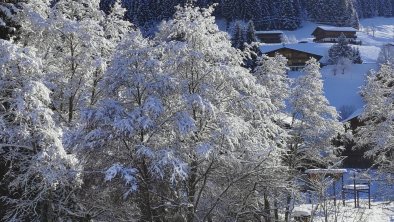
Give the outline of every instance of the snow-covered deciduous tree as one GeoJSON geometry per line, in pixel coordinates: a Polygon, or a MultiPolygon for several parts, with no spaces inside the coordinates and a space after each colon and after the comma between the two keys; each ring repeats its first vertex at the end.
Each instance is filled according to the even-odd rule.
{"type": "Polygon", "coordinates": [[[291,158],[301,155],[303,159],[313,161],[308,163],[301,161],[297,163],[302,165],[292,166],[294,168],[303,166],[306,167],[321,165],[326,166],[333,160],[329,157],[333,157],[337,148],[332,145],[332,140],[339,134],[344,132],[343,126],[339,121],[339,116],[334,107],[330,106],[328,101],[324,95],[323,86],[320,71],[320,64],[314,59],[310,59],[303,71],[304,75],[295,80],[292,89],[291,96],[289,100],[292,118],[291,129],[293,136],[290,146],[291,158]]]}
{"type": "Polygon", "coordinates": [[[90,1],[87,3],[80,1],[61,0],[56,2],[50,7],[49,2],[37,1],[33,1],[24,5],[24,10],[21,15],[22,35],[22,40],[25,45],[32,46],[38,49],[38,52],[44,63],[44,71],[46,75],[46,83],[50,89],[54,92],[52,96],[57,99],[53,101],[53,108],[63,122],[72,122],[78,114],[79,109],[87,104],[93,105],[97,100],[99,95],[97,88],[98,83],[101,79],[111,55],[117,44],[128,31],[130,27],[130,23],[122,20],[122,16],[125,12],[117,1],[109,15],[106,15],[100,10],[98,1],[90,1]]]}
{"type": "Polygon", "coordinates": [[[366,145],[370,148],[366,153],[367,156],[372,157],[383,172],[391,174],[394,170],[394,137],[393,139],[394,131],[394,70],[392,64],[388,62],[381,65],[381,66],[378,72],[369,74],[366,86],[362,90],[363,97],[366,103],[363,114],[361,116],[361,120],[365,122],[365,125],[360,127],[357,133],[358,143],[361,145],[366,145]]]}
{"type": "MultiPolygon", "coordinates": [[[[339,116],[334,107],[330,106],[328,101],[324,95],[322,78],[320,71],[320,64],[316,60],[312,58],[307,63],[303,71],[303,75],[297,78],[292,85],[291,94],[289,100],[289,109],[292,120],[289,126],[290,139],[288,141],[288,149],[284,156],[284,160],[290,171],[288,180],[293,181],[299,177],[299,171],[303,169],[322,167],[329,167],[336,163],[337,159],[336,156],[338,148],[333,145],[333,140],[340,134],[344,134],[344,127],[339,121],[339,116]]],[[[289,220],[290,203],[292,198],[289,194],[286,210],[286,220],[289,220]]]]}
{"type": "Polygon", "coordinates": [[[78,175],[76,170],[77,162],[75,157],[66,153],[62,145],[62,132],[53,119],[53,112],[49,107],[51,103],[50,91],[42,82],[42,64],[40,59],[36,57],[34,48],[21,48],[7,41],[0,41],[0,148],[1,158],[7,162],[7,172],[2,179],[2,183],[8,186],[8,194],[0,198],[7,204],[7,212],[3,219],[7,221],[43,221],[72,218],[71,212],[76,208],[74,196],[74,190],[78,184],[78,175]]]}
{"type": "Polygon", "coordinates": [[[171,79],[165,77],[161,70],[159,55],[149,41],[143,38],[138,31],[126,38],[119,46],[109,68],[104,77],[101,87],[105,96],[98,101],[96,108],[86,110],[82,116],[82,128],[69,139],[71,145],[80,144],[84,145],[78,152],[84,157],[85,169],[105,170],[106,174],[105,178],[100,173],[97,178],[87,174],[84,181],[87,186],[83,197],[87,202],[88,207],[101,211],[99,204],[107,206],[105,211],[100,215],[100,219],[110,219],[112,214],[122,218],[136,217],[139,211],[131,210],[135,206],[127,204],[121,207],[122,199],[118,200],[111,193],[116,191],[118,195],[128,198],[131,193],[138,191],[135,200],[141,212],[141,219],[149,221],[156,215],[153,211],[151,192],[162,192],[152,188],[153,184],[159,185],[158,178],[167,178],[166,172],[172,172],[172,181],[184,177],[185,171],[183,163],[179,161],[171,150],[168,141],[170,137],[168,127],[173,116],[165,111],[165,102],[171,102],[170,98],[174,87],[171,79]],[[104,187],[99,194],[94,190],[98,183],[115,180],[118,174],[123,182],[116,186],[104,187]],[[103,196],[109,196],[111,202],[107,203],[103,196]],[[97,205],[94,200],[101,200],[97,205]],[[168,138],[164,138],[167,133],[168,138]]]}
{"type": "MultiPolygon", "coordinates": [[[[224,220],[225,216],[231,212],[218,209],[230,209],[234,212],[239,212],[243,209],[236,208],[241,198],[233,198],[237,187],[248,187],[245,193],[237,193],[241,196],[248,196],[257,190],[261,191],[265,185],[260,180],[255,180],[257,188],[253,189],[253,183],[244,183],[263,175],[270,177],[275,170],[280,168],[280,161],[276,158],[278,154],[277,146],[283,145],[282,130],[272,122],[271,115],[279,109],[271,103],[268,89],[255,83],[255,79],[250,75],[247,70],[241,67],[242,59],[240,52],[232,48],[226,34],[219,31],[211,14],[212,8],[203,10],[189,6],[184,9],[180,9],[172,21],[163,25],[157,37],[167,42],[166,47],[170,49],[167,64],[175,64],[169,67],[169,73],[182,83],[180,90],[183,105],[179,106],[189,117],[195,125],[191,133],[178,138],[179,152],[183,154],[182,158],[190,168],[185,189],[188,197],[188,209],[187,217],[189,222],[196,217],[205,219],[212,218],[219,220],[224,220]],[[201,145],[210,154],[207,159],[199,153],[201,145]],[[224,179],[215,175],[226,175],[224,179]],[[206,204],[210,206],[207,210],[203,208],[206,204]],[[266,166],[278,166],[271,168],[266,166]],[[256,154],[254,158],[252,153],[256,154]]],[[[242,215],[246,217],[252,215],[242,215]]]]}
{"type": "Polygon", "coordinates": [[[290,82],[287,76],[287,70],[288,72],[287,64],[287,60],[283,55],[278,54],[273,57],[269,57],[265,55],[258,58],[258,66],[254,69],[254,74],[258,80],[259,84],[265,86],[269,91],[271,96],[271,100],[273,104],[277,107],[283,109],[285,108],[285,100],[288,98],[290,90],[290,85],[289,87],[290,82]]]}
{"type": "Polygon", "coordinates": [[[173,19],[162,23],[154,40],[145,39],[137,32],[130,36],[119,46],[101,85],[105,96],[94,106],[82,114],[81,127],[67,139],[69,145],[79,151],[84,158],[85,168],[106,170],[106,178],[86,178],[91,185],[91,194],[95,196],[104,194],[117,201],[118,210],[111,207],[106,208],[107,216],[114,212],[130,209],[130,205],[123,205],[117,196],[122,195],[126,198],[131,198],[138,210],[133,212],[129,210],[128,214],[143,220],[184,218],[188,221],[213,219],[222,220],[235,212],[243,217],[253,217],[253,212],[248,215],[241,214],[245,209],[260,211],[249,204],[258,197],[256,191],[265,190],[280,179],[275,172],[284,171],[280,164],[279,150],[284,147],[285,132],[273,122],[272,116],[278,109],[271,101],[268,89],[256,83],[256,79],[242,65],[243,58],[240,51],[232,47],[228,35],[218,29],[212,16],[213,8],[203,9],[192,6],[179,7],[173,19]],[[101,186],[103,191],[99,194],[94,190],[95,182],[103,183],[104,179],[117,186],[101,186]]]}
{"type": "Polygon", "coordinates": [[[382,64],[389,62],[390,64],[394,64],[394,45],[392,44],[385,44],[387,45],[383,45],[379,54],[378,58],[378,62],[382,64]]]}

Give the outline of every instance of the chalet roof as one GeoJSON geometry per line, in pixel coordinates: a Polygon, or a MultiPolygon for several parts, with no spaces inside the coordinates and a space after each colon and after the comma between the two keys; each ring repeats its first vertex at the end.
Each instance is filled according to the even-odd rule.
{"type": "Polygon", "coordinates": [[[345,119],[340,122],[347,122],[357,117],[358,117],[363,113],[364,109],[365,108],[360,108],[356,110],[350,115],[345,119]]]}
{"type": "Polygon", "coordinates": [[[325,44],[309,43],[297,43],[293,44],[276,44],[264,45],[260,46],[260,51],[264,54],[279,50],[280,49],[285,48],[303,52],[323,57],[327,54],[327,51],[329,46],[325,44]]]}
{"type": "Polygon", "coordinates": [[[343,32],[357,32],[358,30],[352,27],[343,27],[327,26],[319,26],[315,29],[314,33],[317,29],[321,29],[326,31],[343,32]]]}
{"type": "Polygon", "coordinates": [[[268,31],[255,31],[255,34],[283,34],[283,32],[282,31],[274,30],[270,30],[268,31]]]}

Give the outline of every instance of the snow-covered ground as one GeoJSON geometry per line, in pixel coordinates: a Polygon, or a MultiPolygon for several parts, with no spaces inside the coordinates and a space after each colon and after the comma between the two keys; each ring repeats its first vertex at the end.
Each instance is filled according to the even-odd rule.
{"type": "MultiPolygon", "coordinates": [[[[328,221],[347,222],[394,222],[394,202],[371,202],[371,209],[368,209],[368,201],[364,199],[360,201],[360,207],[355,209],[352,201],[346,201],[344,207],[340,201],[337,202],[336,212],[334,207],[332,202],[330,202],[328,221]]],[[[311,212],[312,208],[316,207],[315,205],[307,204],[303,204],[295,207],[294,211],[303,212],[311,212]]],[[[316,222],[324,222],[324,217],[322,213],[318,209],[313,221],[316,222]]]]}
{"type": "MultiPolygon", "coordinates": [[[[381,46],[394,41],[394,18],[389,18],[377,17],[379,18],[362,19],[360,22],[360,31],[357,33],[358,39],[362,41],[362,45],[358,46],[354,46],[359,48],[364,64],[359,65],[357,64],[352,65],[345,69],[344,75],[340,70],[335,76],[334,74],[334,66],[326,66],[322,68],[322,73],[324,84],[325,94],[331,104],[339,111],[346,109],[346,111],[352,110],[353,113],[349,113],[349,115],[355,115],[360,113],[364,104],[362,99],[359,93],[360,89],[364,84],[365,78],[368,72],[372,69],[377,70],[378,68],[377,61],[381,46]]],[[[326,59],[328,48],[333,44],[329,43],[323,43],[319,44],[313,43],[313,36],[310,35],[319,24],[305,21],[300,29],[292,31],[283,31],[286,36],[290,39],[296,39],[296,42],[303,41],[310,42],[299,44],[307,46],[320,45],[315,49],[324,56],[322,60],[326,59]],[[323,50],[326,49],[326,52],[319,52],[323,50]]],[[[300,75],[300,72],[290,72],[289,74],[290,78],[294,78],[300,75]]],[[[267,45],[267,47],[276,47],[273,45],[267,45]]]]}
{"type": "MultiPolygon", "coordinates": [[[[359,93],[360,87],[364,85],[366,75],[370,70],[374,69],[376,70],[379,66],[375,63],[370,63],[368,64],[355,64],[350,66],[345,69],[344,74],[342,74],[342,70],[337,71],[337,74],[334,74],[334,68],[336,67],[331,65],[323,67],[321,71],[323,79],[325,95],[329,101],[331,105],[335,107],[338,111],[342,111],[345,109],[352,112],[348,114],[353,113],[358,110],[362,109],[364,104],[361,96],[359,93]]],[[[293,72],[289,72],[289,78],[295,78],[301,75],[301,72],[291,71],[293,72]]]]}
{"type": "MultiPolygon", "coordinates": [[[[360,89],[364,84],[368,71],[372,69],[377,70],[378,68],[377,59],[382,45],[394,42],[394,18],[380,18],[364,19],[360,21],[361,25],[360,32],[357,33],[358,37],[362,42],[362,46],[357,46],[360,51],[364,64],[354,64],[346,68],[343,74],[339,70],[334,76],[334,66],[329,65],[322,68],[321,72],[323,77],[325,94],[331,105],[337,108],[338,111],[347,111],[349,115],[347,118],[350,119],[360,114],[363,109],[364,103],[359,93],[360,89]]],[[[394,187],[386,184],[375,175],[371,185],[372,208],[368,209],[366,196],[361,196],[361,208],[354,208],[352,197],[347,197],[345,206],[339,204],[337,210],[337,220],[333,219],[335,214],[331,212],[331,216],[328,221],[349,222],[394,222],[394,187]]],[[[317,24],[309,22],[305,22],[302,28],[294,31],[284,31],[284,33],[289,39],[312,42],[314,38],[310,35],[317,26],[317,24]]],[[[306,211],[311,212],[312,205],[308,204],[301,204],[307,202],[305,201],[295,207],[295,211],[306,211]]],[[[300,72],[289,72],[289,78],[295,78],[302,74],[300,72]]],[[[323,215],[318,213],[313,221],[324,221],[323,215]]],[[[330,47],[329,43],[325,43],[319,48],[330,47]]]]}

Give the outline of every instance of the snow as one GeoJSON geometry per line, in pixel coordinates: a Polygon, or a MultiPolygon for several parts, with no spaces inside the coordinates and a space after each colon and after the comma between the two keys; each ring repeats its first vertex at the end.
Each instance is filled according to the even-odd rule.
{"type": "Polygon", "coordinates": [[[346,31],[351,32],[355,31],[354,32],[358,31],[358,30],[352,27],[343,27],[327,26],[319,26],[316,28],[320,28],[326,31],[339,31],[337,32],[346,31]]]}
{"type": "Polygon", "coordinates": [[[342,120],[342,122],[347,122],[352,119],[359,116],[363,113],[364,109],[362,108],[358,108],[360,109],[355,110],[352,114],[347,117],[346,119],[342,120]]]}
{"type": "Polygon", "coordinates": [[[360,184],[355,184],[357,185],[351,184],[353,185],[344,185],[343,188],[345,189],[349,189],[364,190],[369,189],[369,186],[368,185],[360,184]]]}
{"type": "Polygon", "coordinates": [[[359,38],[363,41],[363,45],[369,45],[380,46],[387,43],[393,42],[394,34],[394,18],[375,17],[375,18],[362,19],[360,22],[362,27],[359,29],[363,31],[359,33],[358,34],[359,38]],[[373,34],[373,28],[375,31],[374,37],[373,34]],[[370,29],[369,31],[367,30],[370,29]]]}
{"type": "Polygon", "coordinates": [[[333,74],[333,66],[332,65],[324,67],[321,70],[324,82],[325,94],[331,105],[335,107],[339,110],[345,106],[354,107],[355,110],[359,109],[363,107],[364,103],[360,94],[359,95],[360,87],[364,84],[367,73],[372,69],[376,69],[379,67],[375,64],[355,64],[346,69],[344,74],[340,73],[336,75],[333,74]]]}
{"type": "MultiPolygon", "coordinates": [[[[354,111],[362,109],[364,105],[361,95],[359,93],[360,87],[364,85],[366,76],[369,70],[378,68],[377,64],[372,63],[370,64],[354,64],[349,67],[345,70],[344,74],[339,73],[335,75],[333,73],[333,68],[336,66],[330,65],[326,66],[321,69],[322,76],[324,85],[324,89],[325,95],[332,106],[336,107],[337,111],[339,111],[345,107],[351,108],[354,111]]],[[[298,77],[303,74],[298,71],[289,71],[289,77],[293,79],[298,77]]]]}
{"type": "Polygon", "coordinates": [[[344,173],[348,172],[347,169],[308,169],[304,172],[310,174],[322,174],[320,173],[331,174],[344,173]]]}
{"type": "Polygon", "coordinates": [[[298,43],[294,44],[270,44],[262,45],[260,48],[262,52],[262,53],[266,53],[277,50],[281,48],[287,48],[296,50],[310,53],[323,56],[323,57],[328,55],[328,51],[329,47],[331,47],[332,44],[307,43],[298,43]]]}
{"type": "Polygon", "coordinates": [[[269,31],[255,31],[255,34],[283,34],[283,31],[271,30],[269,31]]]}
{"type": "MultiPolygon", "coordinates": [[[[337,206],[338,210],[337,221],[350,222],[350,221],[377,222],[389,222],[393,221],[394,217],[394,203],[386,202],[371,202],[371,209],[367,209],[368,201],[366,200],[360,200],[360,208],[354,208],[354,202],[351,200],[345,202],[345,207],[337,200],[337,206]]],[[[308,204],[304,204],[295,207],[294,211],[301,212],[311,212],[316,205],[308,204]]],[[[318,222],[323,222],[325,217],[318,212],[313,221],[318,222]]],[[[333,211],[330,216],[328,221],[335,221],[333,211]]]]}
{"type": "MultiPolygon", "coordinates": [[[[394,36],[394,18],[390,18],[376,17],[378,18],[360,19],[361,27],[357,35],[358,39],[362,41],[362,45],[352,46],[359,48],[361,55],[364,64],[354,64],[347,68],[343,74],[333,75],[333,66],[329,65],[322,68],[321,72],[323,77],[324,83],[325,94],[331,105],[335,106],[338,111],[345,108],[351,109],[350,115],[344,120],[348,120],[357,116],[362,112],[364,104],[361,96],[359,95],[360,87],[364,85],[366,75],[370,69],[378,70],[377,62],[381,45],[392,43],[394,36]],[[370,28],[375,30],[374,37],[370,28]]],[[[304,22],[300,29],[292,31],[283,31],[284,35],[291,37],[295,37],[298,41],[307,41],[307,43],[289,44],[265,44],[260,47],[261,51],[265,53],[279,49],[284,47],[319,55],[323,56],[320,62],[326,63],[328,55],[328,50],[332,45],[332,43],[313,43],[313,38],[311,35],[318,25],[311,22],[304,22]]],[[[302,74],[299,72],[289,72],[289,78],[296,78],[302,74]]],[[[323,28],[328,26],[319,26],[323,28]]],[[[344,29],[347,27],[341,27],[344,29]]]]}

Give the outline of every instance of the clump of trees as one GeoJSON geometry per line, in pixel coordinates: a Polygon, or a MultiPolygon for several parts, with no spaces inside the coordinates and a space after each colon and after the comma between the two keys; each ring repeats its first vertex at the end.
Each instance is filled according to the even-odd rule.
{"type": "Polygon", "coordinates": [[[244,28],[240,22],[236,22],[233,29],[231,38],[232,46],[238,49],[244,50],[247,45],[244,44],[248,44],[250,47],[252,43],[253,43],[257,42],[257,38],[255,34],[256,31],[255,28],[253,21],[249,21],[244,28]]]}
{"type": "Polygon", "coordinates": [[[338,39],[338,42],[331,46],[328,52],[329,54],[329,62],[334,65],[336,65],[334,68],[334,74],[336,74],[339,70],[344,74],[345,69],[349,67],[352,64],[362,64],[363,61],[362,61],[360,52],[358,48],[350,46],[346,37],[343,33],[342,33],[338,39]]]}
{"type": "Polygon", "coordinates": [[[368,146],[369,150],[366,152],[366,156],[373,157],[376,163],[383,172],[387,173],[386,175],[389,179],[394,169],[394,150],[393,145],[394,121],[393,117],[394,95],[394,72],[392,64],[389,61],[381,65],[380,69],[376,72],[371,72],[368,77],[367,84],[363,87],[362,92],[363,97],[366,103],[363,114],[361,116],[361,120],[366,123],[358,129],[357,136],[357,141],[360,146],[368,146]]]}
{"type": "MultiPolygon", "coordinates": [[[[329,166],[335,162],[336,147],[332,146],[332,139],[342,131],[335,109],[329,105],[323,94],[319,66],[316,60],[309,61],[302,76],[291,85],[287,77],[286,59],[279,55],[273,58],[260,55],[253,70],[244,67],[245,52],[233,47],[227,33],[220,31],[215,22],[214,7],[202,8],[189,4],[177,8],[172,19],[162,22],[154,38],[146,38],[124,18],[126,11],[117,0],[108,14],[100,10],[99,1],[63,0],[54,2],[33,0],[23,4],[17,19],[21,26],[18,39],[14,41],[0,40],[0,146],[2,169],[2,216],[4,220],[39,221],[67,220],[74,221],[128,221],[223,221],[229,218],[240,220],[278,220],[282,218],[289,222],[300,172],[305,168],[329,166]],[[283,121],[282,116],[291,116],[291,122],[283,121]]],[[[253,42],[253,24],[249,22],[246,43],[253,42]]]]}

